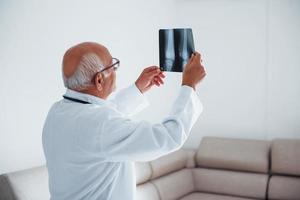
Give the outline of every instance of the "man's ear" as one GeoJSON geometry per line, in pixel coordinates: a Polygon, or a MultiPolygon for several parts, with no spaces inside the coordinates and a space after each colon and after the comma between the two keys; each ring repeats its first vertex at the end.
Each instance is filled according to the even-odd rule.
{"type": "Polygon", "coordinates": [[[94,83],[98,91],[102,91],[103,89],[104,78],[102,74],[103,73],[97,73],[94,80],[94,83]]]}

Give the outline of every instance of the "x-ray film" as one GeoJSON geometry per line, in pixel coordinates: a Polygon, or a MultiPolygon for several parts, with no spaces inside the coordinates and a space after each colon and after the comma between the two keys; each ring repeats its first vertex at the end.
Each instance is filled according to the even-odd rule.
{"type": "Polygon", "coordinates": [[[162,71],[183,72],[183,69],[186,64],[194,51],[195,51],[194,47],[194,43],[192,29],[188,28],[182,29],[159,29],[159,44],[160,64],[160,68],[162,71]]]}

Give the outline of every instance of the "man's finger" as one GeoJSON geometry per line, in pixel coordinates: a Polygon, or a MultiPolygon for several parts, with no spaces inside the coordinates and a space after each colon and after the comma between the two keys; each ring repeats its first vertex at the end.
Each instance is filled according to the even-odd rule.
{"type": "Polygon", "coordinates": [[[154,77],[156,77],[160,79],[164,79],[165,77],[165,75],[161,73],[158,74],[154,77]]]}
{"type": "Polygon", "coordinates": [[[165,78],[165,75],[161,72],[159,75],[159,77],[164,78],[165,78]]]}
{"type": "Polygon", "coordinates": [[[155,76],[159,75],[161,72],[158,68],[157,70],[153,70],[149,72],[146,73],[147,77],[151,79],[155,76]]]}
{"type": "Polygon", "coordinates": [[[145,68],[144,71],[145,72],[147,73],[153,71],[157,69],[159,69],[159,67],[157,66],[152,66],[145,68]]]}
{"type": "Polygon", "coordinates": [[[161,84],[164,84],[163,80],[159,77],[155,77],[155,80],[161,84]]]}
{"type": "Polygon", "coordinates": [[[201,58],[201,54],[197,52],[196,51],[194,58],[194,60],[193,61],[201,63],[200,62],[201,58]]]}
{"type": "Polygon", "coordinates": [[[152,83],[156,85],[156,86],[160,86],[159,82],[154,80],[152,80],[152,83]]]}
{"type": "Polygon", "coordinates": [[[189,65],[193,60],[195,56],[195,53],[193,53],[188,61],[186,65],[189,65]]]}

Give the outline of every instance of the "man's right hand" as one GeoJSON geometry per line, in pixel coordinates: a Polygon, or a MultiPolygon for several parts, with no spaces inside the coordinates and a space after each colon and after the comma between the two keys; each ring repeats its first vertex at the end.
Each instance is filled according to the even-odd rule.
{"type": "Polygon", "coordinates": [[[197,85],[201,82],[206,75],[205,69],[204,68],[202,64],[201,56],[198,52],[194,52],[185,67],[183,72],[182,81],[182,85],[186,85],[191,87],[195,90],[197,85]]]}

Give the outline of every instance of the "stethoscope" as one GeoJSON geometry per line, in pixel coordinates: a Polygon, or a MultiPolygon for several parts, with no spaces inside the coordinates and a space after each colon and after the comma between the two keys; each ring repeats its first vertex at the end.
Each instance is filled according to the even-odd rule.
{"type": "Polygon", "coordinates": [[[89,102],[78,99],[70,97],[63,95],[63,98],[77,103],[86,104],[92,104],[89,102]]]}

